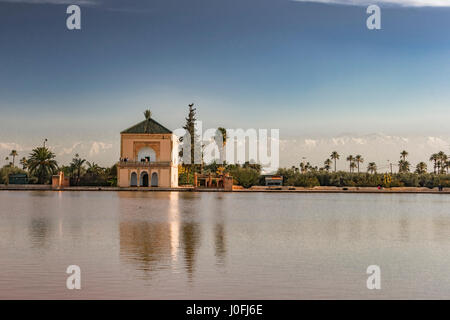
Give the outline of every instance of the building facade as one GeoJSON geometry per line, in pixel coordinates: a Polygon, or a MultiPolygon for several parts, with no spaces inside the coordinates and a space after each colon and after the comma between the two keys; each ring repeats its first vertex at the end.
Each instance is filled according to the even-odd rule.
{"type": "Polygon", "coordinates": [[[164,187],[169,188],[178,187],[178,140],[172,132],[154,120],[149,118],[121,132],[121,139],[120,160],[117,167],[118,175],[118,187],[164,187]]]}

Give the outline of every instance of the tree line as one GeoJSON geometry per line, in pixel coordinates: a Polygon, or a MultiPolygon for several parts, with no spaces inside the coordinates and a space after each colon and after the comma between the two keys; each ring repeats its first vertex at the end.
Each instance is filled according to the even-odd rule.
{"type": "MultiPolygon", "coordinates": [[[[115,186],[117,183],[117,169],[116,165],[109,167],[102,167],[94,162],[90,162],[76,154],[69,165],[59,165],[55,158],[57,157],[49,148],[45,146],[34,148],[27,157],[22,157],[20,161],[20,167],[16,166],[15,160],[19,155],[17,150],[12,150],[9,156],[12,157],[11,161],[0,169],[0,184],[8,184],[10,175],[19,174],[27,174],[29,183],[34,184],[46,184],[51,183],[51,177],[61,171],[70,179],[71,185],[98,186],[115,186]]],[[[7,163],[11,158],[6,157],[7,163]]]]}

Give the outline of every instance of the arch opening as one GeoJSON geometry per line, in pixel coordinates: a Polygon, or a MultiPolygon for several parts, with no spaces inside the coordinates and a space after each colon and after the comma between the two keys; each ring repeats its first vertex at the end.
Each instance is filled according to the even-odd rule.
{"type": "Polygon", "coordinates": [[[149,185],[149,178],[148,173],[144,171],[144,172],[141,173],[140,182],[140,186],[144,187],[148,187],[149,185]]]}
{"type": "Polygon", "coordinates": [[[137,176],[136,172],[132,172],[131,174],[130,181],[130,186],[132,187],[136,187],[137,185],[137,176]]]}
{"type": "Polygon", "coordinates": [[[148,147],[144,147],[139,150],[137,158],[137,161],[146,162],[153,162],[157,161],[156,157],[156,153],[153,148],[148,147]]]}
{"type": "Polygon", "coordinates": [[[158,187],[158,174],[155,172],[153,172],[151,178],[151,186],[154,187],[158,187]]]}

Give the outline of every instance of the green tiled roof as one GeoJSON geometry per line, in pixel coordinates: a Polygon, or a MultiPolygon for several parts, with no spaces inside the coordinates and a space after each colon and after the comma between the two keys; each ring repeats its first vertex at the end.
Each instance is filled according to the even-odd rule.
{"type": "Polygon", "coordinates": [[[145,120],[121,132],[121,133],[140,134],[168,134],[172,133],[171,131],[152,119],[149,120],[148,130],[146,132],[146,124],[147,120],[145,120]]]}

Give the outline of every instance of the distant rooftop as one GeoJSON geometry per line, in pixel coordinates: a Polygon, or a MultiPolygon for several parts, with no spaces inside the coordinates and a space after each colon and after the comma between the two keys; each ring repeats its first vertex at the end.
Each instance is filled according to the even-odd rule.
{"type": "Polygon", "coordinates": [[[148,122],[148,129],[146,132],[146,126],[147,120],[145,120],[121,132],[123,134],[168,134],[172,133],[171,131],[160,124],[154,120],[150,118],[148,122]]]}

